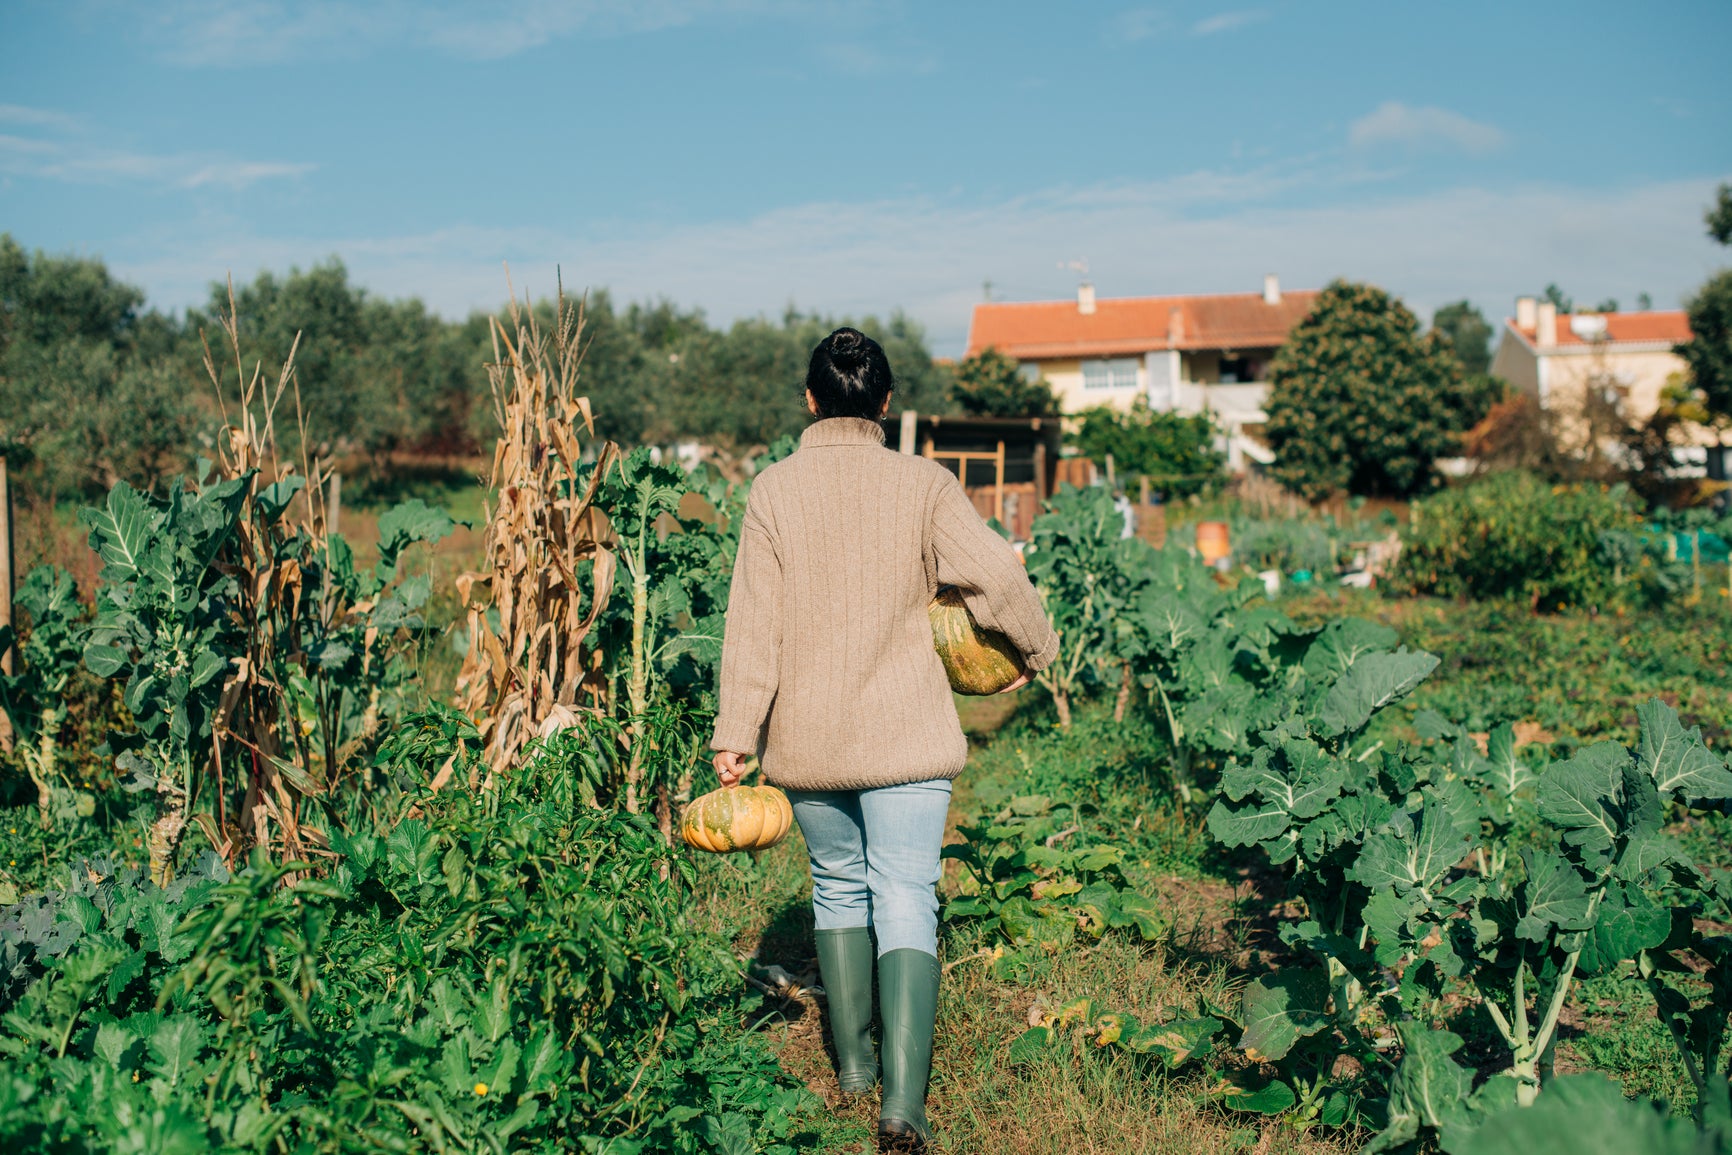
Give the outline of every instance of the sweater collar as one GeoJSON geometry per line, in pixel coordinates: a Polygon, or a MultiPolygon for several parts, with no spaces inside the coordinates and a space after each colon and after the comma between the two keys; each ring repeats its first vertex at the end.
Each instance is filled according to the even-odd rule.
{"type": "Polygon", "coordinates": [[[858,417],[834,417],[815,421],[804,430],[800,438],[800,448],[806,448],[845,445],[875,445],[882,446],[885,442],[885,435],[882,427],[878,422],[858,417]]]}

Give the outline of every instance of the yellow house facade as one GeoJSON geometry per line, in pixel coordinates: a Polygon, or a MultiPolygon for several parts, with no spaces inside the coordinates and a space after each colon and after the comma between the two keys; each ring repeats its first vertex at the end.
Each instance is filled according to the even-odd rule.
{"type": "Polygon", "coordinates": [[[1268,276],[1261,293],[1097,299],[1091,285],[1080,286],[1076,301],[992,302],[975,306],[967,352],[971,356],[992,347],[1048,379],[1064,414],[1076,414],[1100,404],[1127,410],[1139,396],[1154,409],[1188,414],[1209,412],[1223,432],[1229,468],[1243,469],[1249,461],[1268,462],[1270,453],[1256,437],[1263,424],[1269,364],[1292,328],[1311,311],[1317,291],[1283,292],[1276,277],[1268,276]]]}

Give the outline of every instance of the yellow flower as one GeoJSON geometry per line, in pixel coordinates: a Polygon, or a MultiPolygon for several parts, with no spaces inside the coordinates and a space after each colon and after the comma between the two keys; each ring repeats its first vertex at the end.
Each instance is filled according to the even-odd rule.
{"type": "Polygon", "coordinates": [[[488,1084],[481,1082],[477,1082],[474,1086],[473,1090],[475,1095],[480,1096],[485,1096],[488,1092],[488,1084]]]}

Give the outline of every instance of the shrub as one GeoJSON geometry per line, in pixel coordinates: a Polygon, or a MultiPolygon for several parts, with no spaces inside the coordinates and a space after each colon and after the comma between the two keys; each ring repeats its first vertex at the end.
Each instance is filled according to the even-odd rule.
{"type": "Polygon", "coordinates": [[[1073,439],[1084,455],[1103,467],[1108,454],[1113,457],[1116,472],[1121,476],[1145,475],[1157,489],[1173,496],[1186,496],[1206,490],[1220,475],[1226,457],[1214,446],[1219,433],[1210,414],[1183,415],[1151,409],[1144,398],[1139,397],[1128,412],[1101,405],[1087,410],[1073,439]]]}
{"type": "Polygon", "coordinates": [[[1551,486],[1526,472],[1496,473],[1466,487],[1449,490],[1414,505],[1395,581],[1417,592],[1478,599],[1519,598],[1538,610],[1608,606],[1652,590],[1659,579],[1656,562],[1633,535],[1642,526],[1630,492],[1623,486],[1577,485],[1551,486]]]}

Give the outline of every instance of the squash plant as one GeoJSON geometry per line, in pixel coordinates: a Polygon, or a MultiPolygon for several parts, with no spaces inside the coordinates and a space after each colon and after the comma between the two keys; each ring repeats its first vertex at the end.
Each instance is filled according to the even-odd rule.
{"type": "Polygon", "coordinates": [[[1078,828],[1086,807],[1059,802],[1043,794],[1011,797],[1002,808],[957,829],[965,841],[943,847],[942,858],[960,862],[968,876],[961,893],[944,905],[944,920],[979,920],[1014,946],[1057,951],[1081,936],[1097,940],[1113,929],[1134,932],[1147,942],[1159,939],[1167,926],[1153,899],[1129,886],[1121,870],[1126,856],[1121,847],[1088,839],[1078,828]]]}

